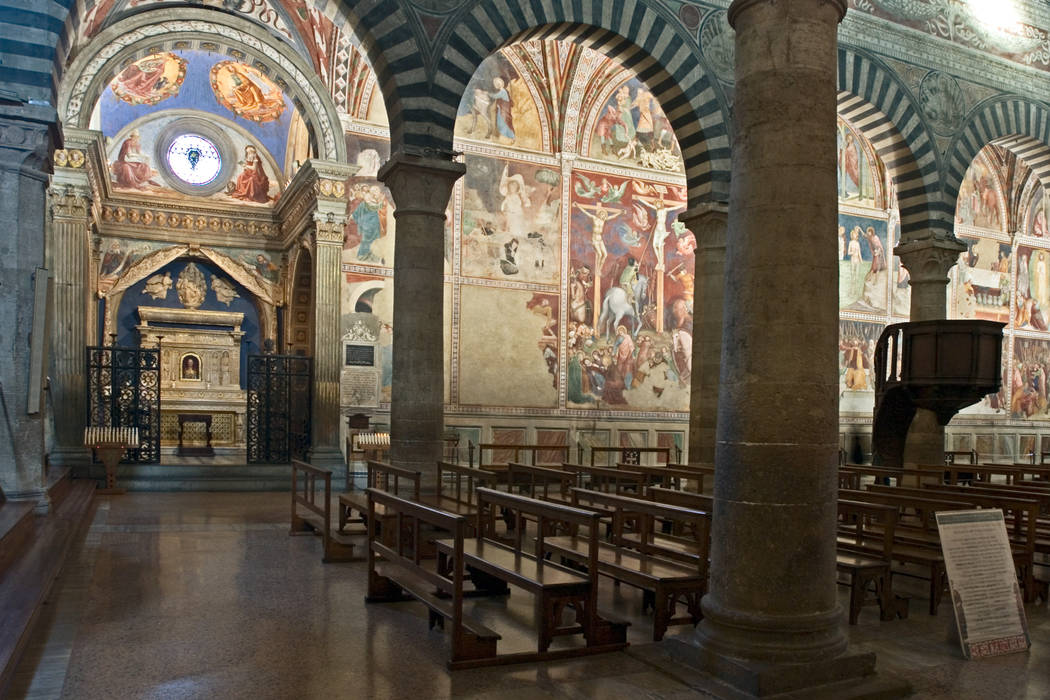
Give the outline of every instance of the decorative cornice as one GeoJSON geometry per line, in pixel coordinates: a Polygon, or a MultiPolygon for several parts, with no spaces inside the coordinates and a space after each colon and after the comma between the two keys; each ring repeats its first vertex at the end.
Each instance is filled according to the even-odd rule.
{"type": "Polygon", "coordinates": [[[358,165],[311,159],[303,164],[292,178],[274,212],[281,223],[282,237],[286,245],[310,226],[317,223],[340,222],[339,242],[342,243],[342,225],[345,221],[347,180],[360,170],[358,165]]]}

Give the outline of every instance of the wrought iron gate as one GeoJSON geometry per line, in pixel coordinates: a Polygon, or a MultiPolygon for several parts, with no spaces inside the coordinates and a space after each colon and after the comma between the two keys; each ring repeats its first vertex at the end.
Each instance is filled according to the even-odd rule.
{"type": "Polygon", "coordinates": [[[250,355],[248,359],[247,380],[247,411],[246,422],[248,463],[264,463],[283,464],[295,459],[305,459],[311,443],[312,357],[281,355],[250,355]]]}
{"type": "Polygon", "coordinates": [[[88,407],[87,426],[138,428],[140,448],[126,450],[125,462],[158,463],[160,459],[160,351],[151,347],[86,347],[87,387],[88,407]]]}

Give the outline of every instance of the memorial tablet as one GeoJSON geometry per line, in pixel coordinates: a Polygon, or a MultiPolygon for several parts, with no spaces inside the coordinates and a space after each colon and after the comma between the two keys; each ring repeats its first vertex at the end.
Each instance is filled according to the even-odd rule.
{"type": "Polygon", "coordinates": [[[938,512],[936,517],[963,654],[968,659],[1026,651],[1031,645],[1024,609],[1002,511],[996,508],[970,511],[938,512]]]}

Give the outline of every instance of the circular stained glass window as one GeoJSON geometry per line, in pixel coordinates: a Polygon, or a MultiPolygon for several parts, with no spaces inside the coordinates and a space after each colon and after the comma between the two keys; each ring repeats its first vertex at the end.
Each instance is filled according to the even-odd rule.
{"type": "Polygon", "coordinates": [[[179,178],[188,184],[200,186],[212,182],[218,175],[222,167],[222,160],[219,150],[210,140],[195,134],[182,134],[172,140],[167,150],[166,158],[171,171],[179,178]]]}

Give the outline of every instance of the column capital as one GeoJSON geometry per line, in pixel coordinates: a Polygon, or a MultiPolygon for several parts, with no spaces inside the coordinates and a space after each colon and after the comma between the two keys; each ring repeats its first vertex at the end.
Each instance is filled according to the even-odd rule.
{"type": "MultiPolygon", "coordinates": [[[[730,26],[736,29],[737,22],[741,13],[754,6],[761,4],[774,4],[776,0],[733,0],[727,12],[727,19],[730,26]]],[[[821,4],[825,4],[831,6],[836,9],[838,13],[838,17],[837,21],[841,22],[847,12],[848,4],[845,0],[816,0],[821,4]]]]}
{"type": "Polygon", "coordinates": [[[68,183],[52,186],[49,191],[50,210],[53,216],[81,220],[85,219],[89,216],[93,199],[91,189],[86,185],[76,185],[68,183]]]}
{"type": "Polygon", "coordinates": [[[967,249],[966,245],[952,234],[941,232],[931,232],[929,236],[903,242],[894,248],[893,253],[901,258],[902,263],[908,271],[912,282],[939,282],[946,283],[948,273],[958,260],[958,255],[967,249]]]}
{"type": "Polygon", "coordinates": [[[687,227],[696,237],[699,248],[724,248],[726,244],[726,230],[728,222],[728,203],[716,201],[702,203],[679,214],[677,220],[687,227]]]}
{"type": "Polygon", "coordinates": [[[454,184],[465,172],[465,164],[454,161],[418,156],[397,152],[380,168],[377,178],[388,187],[395,202],[395,218],[400,215],[411,214],[440,217],[443,221],[454,184]]]}
{"type": "Polygon", "coordinates": [[[25,106],[20,108],[10,109],[0,109],[0,169],[19,171],[37,179],[44,179],[52,170],[51,160],[53,151],[62,141],[61,128],[54,110],[25,106]]]}
{"type": "Polygon", "coordinates": [[[332,212],[317,211],[313,214],[315,243],[319,245],[324,244],[335,244],[342,245],[344,233],[344,229],[347,218],[345,215],[336,214],[332,212]]]}

